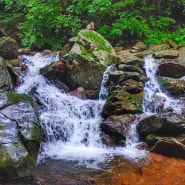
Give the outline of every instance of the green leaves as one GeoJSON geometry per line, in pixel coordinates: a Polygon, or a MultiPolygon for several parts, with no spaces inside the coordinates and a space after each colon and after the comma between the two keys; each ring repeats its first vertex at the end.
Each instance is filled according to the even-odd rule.
{"type": "Polygon", "coordinates": [[[148,44],[158,44],[167,40],[172,39],[185,47],[185,30],[184,26],[185,20],[185,0],[168,0],[170,1],[159,0],[155,1],[147,0],[68,0],[0,0],[0,24],[5,26],[11,31],[18,27],[22,46],[24,46],[39,49],[45,48],[59,50],[70,37],[76,36],[79,30],[85,28],[89,22],[94,21],[95,23],[95,30],[97,31],[110,41],[114,45],[122,44],[120,45],[130,44],[131,40],[136,39],[134,40],[142,39],[148,44]]]}

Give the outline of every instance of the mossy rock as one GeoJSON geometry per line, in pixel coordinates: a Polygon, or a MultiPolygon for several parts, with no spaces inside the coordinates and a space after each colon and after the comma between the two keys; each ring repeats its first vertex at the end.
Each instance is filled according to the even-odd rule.
{"type": "Polygon", "coordinates": [[[116,90],[110,93],[109,97],[107,99],[105,104],[103,108],[102,114],[105,118],[114,114],[117,115],[126,114],[130,114],[141,113],[142,111],[142,107],[143,93],[135,94],[131,94],[127,92],[120,87],[116,90]]]}
{"type": "Polygon", "coordinates": [[[120,59],[111,45],[106,39],[96,32],[94,31],[85,29],[80,31],[77,36],[77,40],[73,47],[72,48],[69,53],[69,57],[70,61],[67,68],[70,89],[73,90],[80,86],[83,86],[86,90],[90,89],[95,90],[99,90],[100,88],[103,74],[107,67],[112,63],[119,63],[120,59]]]}

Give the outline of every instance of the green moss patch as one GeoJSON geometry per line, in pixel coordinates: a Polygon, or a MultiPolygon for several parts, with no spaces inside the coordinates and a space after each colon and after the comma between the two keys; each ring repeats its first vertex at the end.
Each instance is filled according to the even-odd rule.
{"type": "Polygon", "coordinates": [[[15,103],[19,103],[21,101],[30,101],[30,103],[32,99],[31,98],[31,97],[26,94],[19,94],[15,92],[11,92],[7,94],[7,96],[8,100],[9,100],[15,103]]]}

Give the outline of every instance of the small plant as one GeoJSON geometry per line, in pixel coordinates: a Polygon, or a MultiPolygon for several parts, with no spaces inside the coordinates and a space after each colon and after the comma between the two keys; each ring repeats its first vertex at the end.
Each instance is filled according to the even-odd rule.
{"type": "Polygon", "coordinates": [[[166,79],[160,77],[159,79],[159,83],[162,87],[167,88],[171,88],[172,86],[172,84],[166,79]]]}

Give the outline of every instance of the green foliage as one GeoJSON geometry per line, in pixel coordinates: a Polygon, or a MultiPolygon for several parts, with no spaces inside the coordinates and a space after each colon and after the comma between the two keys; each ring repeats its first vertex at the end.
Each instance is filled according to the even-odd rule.
{"type": "Polygon", "coordinates": [[[185,21],[185,0],[154,0],[123,0],[125,1],[117,0],[28,0],[0,0],[0,27],[4,27],[9,30],[17,28],[19,31],[22,43],[20,44],[23,46],[40,49],[45,48],[57,50],[61,48],[67,41],[71,37],[76,36],[79,30],[85,28],[88,23],[94,20],[95,24],[95,29],[106,38],[114,45],[121,45],[129,44],[136,40],[142,39],[148,44],[158,44],[164,42],[169,39],[172,39],[183,46],[185,46],[185,29],[184,25],[185,21]]]}
{"type": "Polygon", "coordinates": [[[21,101],[31,101],[31,97],[25,94],[19,94],[14,92],[10,92],[7,94],[7,98],[11,101],[15,103],[19,103],[21,101]]]}

